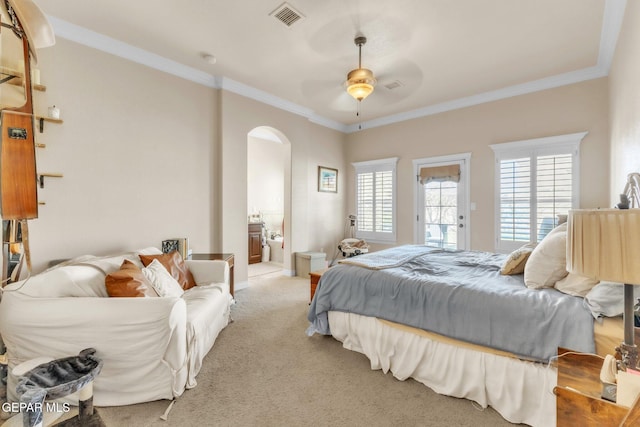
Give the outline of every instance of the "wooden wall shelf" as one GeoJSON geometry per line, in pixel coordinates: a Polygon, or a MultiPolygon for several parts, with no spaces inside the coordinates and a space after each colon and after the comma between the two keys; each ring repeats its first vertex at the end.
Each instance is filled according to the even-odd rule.
{"type": "Polygon", "coordinates": [[[48,117],[40,116],[39,117],[38,115],[34,117],[39,121],[39,127],[40,133],[43,133],[44,129],[44,122],[48,122],[53,123],[60,124],[64,123],[62,119],[56,119],[48,117]]]}
{"type": "Polygon", "coordinates": [[[42,173],[38,174],[38,179],[40,187],[40,188],[44,188],[44,179],[45,177],[50,178],[63,178],[63,174],[59,173],[42,173]]]}

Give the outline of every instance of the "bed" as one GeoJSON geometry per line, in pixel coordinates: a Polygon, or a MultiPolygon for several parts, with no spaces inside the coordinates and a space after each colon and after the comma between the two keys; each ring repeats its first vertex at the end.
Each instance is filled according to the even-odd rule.
{"type": "Polygon", "coordinates": [[[605,322],[594,322],[594,315],[580,298],[551,288],[531,289],[525,285],[523,274],[505,275],[499,273],[507,255],[473,251],[451,251],[416,245],[406,245],[345,260],[322,275],[310,306],[308,335],[319,334],[331,335],[342,343],[345,348],[365,354],[371,360],[371,368],[390,372],[401,381],[411,377],[439,393],[472,400],[484,407],[491,406],[508,421],[544,427],[555,425],[555,400],[556,370],[548,364],[556,355],[559,346],[586,353],[610,353],[622,337],[621,319],[609,319],[605,322]]]}

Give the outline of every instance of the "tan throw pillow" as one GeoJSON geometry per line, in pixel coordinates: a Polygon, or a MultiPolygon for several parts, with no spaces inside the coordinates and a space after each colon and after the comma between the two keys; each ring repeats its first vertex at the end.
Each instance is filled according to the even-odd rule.
{"type": "Polygon", "coordinates": [[[553,229],[533,250],[525,266],[524,275],[525,284],[528,288],[537,289],[548,287],[553,287],[557,281],[565,277],[568,273],[566,269],[566,236],[567,224],[565,223],[553,229]]]}
{"type": "Polygon", "coordinates": [[[153,288],[150,282],[144,276],[141,270],[132,262],[128,260],[124,260],[119,270],[105,276],[105,285],[107,292],[110,297],[157,297],[158,295],[153,288]]]}
{"type": "Polygon", "coordinates": [[[536,245],[536,243],[528,243],[519,248],[511,253],[504,262],[502,266],[500,271],[502,275],[512,275],[521,274],[524,272],[526,263],[529,257],[536,245]]]}
{"type": "Polygon", "coordinates": [[[196,284],[192,274],[189,270],[181,255],[176,250],[170,253],[155,255],[144,255],[140,254],[139,257],[145,267],[148,267],[151,262],[155,259],[157,259],[180,285],[184,291],[196,286],[196,284]]]}
{"type": "Polygon", "coordinates": [[[569,273],[566,277],[556,282],[554,286],[558,291],[571,295],[585,297],[594,286],[600,281],[576,274],[569,273]]]}

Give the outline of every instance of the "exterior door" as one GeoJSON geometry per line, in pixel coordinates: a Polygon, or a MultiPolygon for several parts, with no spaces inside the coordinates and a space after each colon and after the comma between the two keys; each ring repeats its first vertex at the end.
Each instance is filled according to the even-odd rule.
{"type": "Polygon", "coordinates": [[[468,243],[467,218],[468,214],[467,171],[467,164],[468,160],[463,158],[444,161],[426,161],[417,165],[417,199],[416,203],[417,209],[417,243],[433,247],[448,249],[468,249],[468,243]]]}

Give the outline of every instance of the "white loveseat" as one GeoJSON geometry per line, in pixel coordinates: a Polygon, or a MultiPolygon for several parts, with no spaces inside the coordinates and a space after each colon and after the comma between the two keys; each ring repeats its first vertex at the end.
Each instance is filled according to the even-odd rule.
{"type": "MultiPolygon", "coordinates": [[[[229,323],[232,298],[229,292],[229,268],[225,261],[185,261],[198,285],[185,291],[183,297],[109,297],[105,288],[105,275],[118,270],[125,258],[142,268],[138,254],[161,254],[157,248],[150,249],[107,257],[84,256],[64,263],[5,288],[0,303],[0,332],[5,344],[9,361],[9,371],[18,364],[39,357],[59,358],[77,354],[83,349],[90,347],[97,349],[96,356],[103,360],[103,367],[94,384],[94,403],[99,406],[123,405],[177,397],[186,389],[196,387],[196,376],[200,370],[204,356],[209,352],[221,330],[229,323]]],[[[7,389],[9,400],[15,400],[15,379],[9,374],[7,389]]]]}

